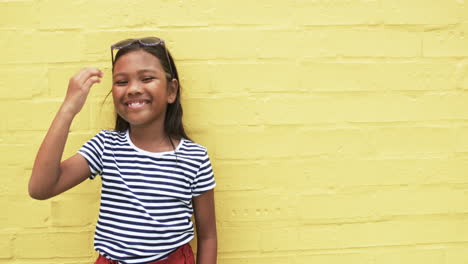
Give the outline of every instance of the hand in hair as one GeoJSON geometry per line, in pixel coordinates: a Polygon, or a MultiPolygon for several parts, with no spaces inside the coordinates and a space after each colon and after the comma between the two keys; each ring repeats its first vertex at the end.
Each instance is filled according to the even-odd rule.
{"type": "Polygon", "coordinates": [[[100,78],[102,78],[103,74],[99,69],[90,67],[88,68],[84,68],[72,77],[69,81],[68,89],[62,106],[62,109],[74,115],[76,115],[82,108],[84,104],[89,93],[89,91],[92,85],[100,82],[100,78]]]}
{"type": "Polygon", "coordinates": [[[103,72],[96,68],[84,68],[70,79],[66,97],[61,107],[57,113],[38,151],[29,183],[29,192],[31,196],[36,199],[47,199],[65,191],[84,181],[90,175],[90,171],[86,161],[82,155],[76,154],[61,163],[61,161],[70,127],[74,117],[82,108],[92,85],[99,82],[103,72]]]}

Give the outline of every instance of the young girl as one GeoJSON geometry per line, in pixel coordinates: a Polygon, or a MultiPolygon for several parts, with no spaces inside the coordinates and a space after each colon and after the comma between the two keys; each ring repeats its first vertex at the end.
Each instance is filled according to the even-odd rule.
{"type": "Polygon", "coordinates": [[[147,38],[123,40],[111,46],[113,83],[112,94],[117,117],[114,131],[103,130],[90,140],[73,156],[61,162],[62,155],[72,121],[82,107],[93,84],[100,82],[103,73],[97,68],[84,68],[71,78],[65,99],[52,123],[36,157],[29,185],[30,195],[36,199],[47,199],[74,187],[88,178],[92,179],[99,173],[102,177],[101,205],[94,240],[94,247],[100,254],[95,264],[108,263],[138,264],[155,263],[194,263],[192,249],[188,243],[194,236],[194,227],[190,218],[194,212],[197,231],[197,264],[216,264],[217,242],[213,190],[215,183],[209,158],[206,149],[190,140],[183,128],[179,78],[175,64],[163,41],[154,37],[147,38]],[[118,50],[114,59],[114,50],[118,50]]]}

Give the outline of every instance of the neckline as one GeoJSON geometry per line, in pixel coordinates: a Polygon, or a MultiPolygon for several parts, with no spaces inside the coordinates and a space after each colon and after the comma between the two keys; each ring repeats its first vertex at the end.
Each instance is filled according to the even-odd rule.
{"type": "Polygon", "coordinates": [[[129,130],[126,130],[125,136],[127,141],[132,148],[136,151],[145,155],[156,157],[160,157],[167,154],[173,154],[180,149],[185,139],[183,138],[181,138],[179,143],[174,150],[159,152],[153,152],[141,149],[135,145],[134,144],[131,139],[129,134],[129,130]]]}

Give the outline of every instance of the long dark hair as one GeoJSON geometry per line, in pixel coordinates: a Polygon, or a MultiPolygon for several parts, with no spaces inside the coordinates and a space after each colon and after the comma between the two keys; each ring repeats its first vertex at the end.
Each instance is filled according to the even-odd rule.
{"type": "MultiPolygon", "coordinates": [[[[143,46],[138,43],[133,44],[118,50],[113,63],[112,72],[114,71],[114,65],[120,57],[130,52],[141,50],[143,50],[155,56],[160,62],[167,76],[166,78],[169,86],[172,77],[178,81],[179,86],[177,90],[176,98],[174,102],[167,105],[164,123],[164,131],[169,138],[171,143],[174,147],[172,140],[173,138],[178,139],[184,138],[186,139],[190,139],[186,134],[182,120],[183,112],[181,102],[181,86],[176,66],[173,59],[168,49],[166,57],[166,49],[163,45],[149,46],[143,46]],[[170,77],[171,68],[174,76],[170,77]],[[170,62],[171,67],[168,66],[170,62]]],[[[130,127],[129,123],[117,113],[116,114],[115,130],[121,132],[127,131],[130,127]]]]}

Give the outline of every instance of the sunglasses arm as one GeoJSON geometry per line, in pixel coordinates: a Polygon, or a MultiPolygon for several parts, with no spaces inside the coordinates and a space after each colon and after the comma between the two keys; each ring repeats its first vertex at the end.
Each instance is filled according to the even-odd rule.
{"type": "Polygon", "coordinates": [[[112,66],[114,66],[114,60],[113,51],[113,47],[111,47],[111,58],[112,66]]]}

